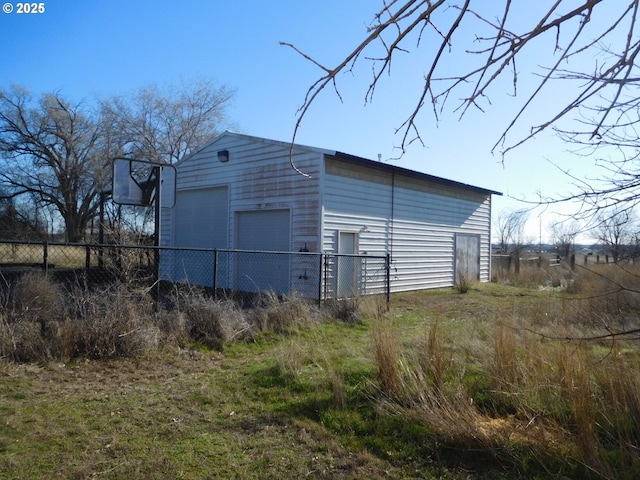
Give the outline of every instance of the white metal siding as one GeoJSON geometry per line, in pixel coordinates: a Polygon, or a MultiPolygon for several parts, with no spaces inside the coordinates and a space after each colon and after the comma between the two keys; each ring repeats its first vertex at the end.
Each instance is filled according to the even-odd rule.
{"type": "MultiPolygon", "coordinates": [[[[309,147],[295,147],[292,159],[298,169],[308,175],[302,175],[293,169],[290,163],[290,144],[227,132],[177,165],[177,184],[180,191],[205,188],[215,185],[229,185],[227,221],[228,227],[226,248],[236,248],[241,244],[236,222],[238,212],[281,210],[290,210],[290,229],[287,250],[298,251],[305,248],[316,253],[321,247],[319,240],[321,207],[319,190],[321,165],[323,161],[323,151],[309,147]],[[229,161],[224,163],[218,161],[217,154],[219,150],[229,150],[229,161]]],[[[297,290],[307,290],[317,294],[318,268],[310,256],[308,261],[295,262],[291,269],[292,287],[297,290]]],[[[268,238],[264,243],[257,242],[252,248],[268,250],[268,238]]],[[[223,275],[217,279],[225,286],[229,285],[230,277],[223,275]]],[[[174,212],[163,216],[164,222],[169,222],[176,216],[174,212]]]]}
{"type": "Polygon", "coordinates": [[[237,248],[243,250],[256,250],[290,252],[290,211],[287,209],[279,210],[264,210],[237,212],[236,224],[237,226],[237,248]]]}
{"type": "MultiPolygon", "coordinates": [[[[285,142],[278,142],[237,134],[226,133],[178,164],[177,189],[182,192],[228,185],[228,204],[226,212],[226,247],[240,247],[246,245],[236,220],[245,212],[288,211],[290,224],[288,249],[295,252],[305,249],[311,252],[337,252],[339,231],[355,232],[358,237],[358,253],[373,255],[392,255],[391,285],[393,291],[450,286],[454,284],[455,270],[455,234],[477,235],[480,239],[479,271],[481,280],[489,280],[490,193],[436,180],[421,178],[395,170],[355,164],[331,157],[327,151],[310,147],[294,147],[292,160],[297,168],[309,175],[301,175],[292,168],[289,161],[290,145],[285,142]],[[229,150],[229,162],[218,162],[218,150],[229,150]]],[[[293,289],[314,295],[320,273],[317,263],[310,257],[292,262],[287,280],[293,289]]],[[[193,239],[187,235],[170,238],[176,231],[172,228],[168,233],[167,224],[192,228],[186,219],[177,220],[177,210],[163,209],[162,245],[188,243],[193,239]]],[[[250,244],[252,248],[263,250],[271,248],[267,240],[250,244]]],[[[201,217],[191,216],[194,221],[202,225],[201,217]]],[[[224,222],[221,218],[215,218],[214,223],[224,222]]],[[[198,234],[192,227],[194,239],[198,234]]]]}
{"type": "Polygon", "coordinates": [[[305,246],[311,251],[319,251],[318,238],[320,217],[319,190],[319,173],[323,154],[311,149],[295,148],[293,157],[296,167],[311,176],[303,176],[291,167],[289,159],[289,144],[284,142],[274,142],[236,134],[224,135],[178,165],[178,185],[181,190],[223,184],[229,185],[229,234],[230,240],[229,247],[237,245],[234,221],[236,212],[254,210],[290,209],[292,222],[291,237],[291,248],[295,251],[305,246]],[[229,161],[221,164],[217,159],[218,150],[229,150],[229,161]]]}
{"type": "MultiPolygon", "coordinates": [[[[229,216],[228,195],[228,186],[188,190],[181,190],[176,193],[176,200],[174,209],[163,209],[163,246],[174,246],[203,249],[224,248],[228,247],[228,220],[229,216]]],[[[168,250],[161,253],[161,277],[166,280],[176,281],[211,287],[213,283],[213,254],[201,251],[186,251],[168,250]]]]}
{"type": "Polygon", "coordinates": [[[489,280],[489,256],[490,200],[489,195],[467,190],[461,187],[440,184],[393,173],[380,171],[372,173],[362,167],[349,164],[328,158],[324,189],[324,249],[328,252],[336,251],[337,231],[354,227],[359,230],[359,252],[374,255],[392,254],[391,279],[391,291],[398,291],[453,286],[455,281],[455,233],[475,234],[480,236],[481,249],[480,266],[480,280],[489,280]]]}

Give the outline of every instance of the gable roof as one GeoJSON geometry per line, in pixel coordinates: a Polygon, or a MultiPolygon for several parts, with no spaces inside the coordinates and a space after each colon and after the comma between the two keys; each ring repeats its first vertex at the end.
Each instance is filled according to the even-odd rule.
{"type": "MultiPolygon", "coordinates": [[[[174,165],[178,165],[188,160],[200,152],[228,137],[245,139],[252,142],[280,146],[288,150],[291,146],[291,142],[281,141],[236,132],[229,130],[227,130],[205,143],[201,147],[185,156],[174,165]]],[[[335,152],[325,149],[299,144],[295,143],[294,148],[315,152],[328,155],[334,155],[335,152]]]]}
{"type": "MultiPolygon", "coordinates": [[[[389,172],[393,172],[414,178],[449,186],[462,188],[484,194],[493,195],[502,195],[501,192],[480,187],[420,172],[390,164],[372,160],[357,156],[337,151],[304,145],[295,143],[294,148],[318,153],[331,156],[344,162],[362,166],[366,168],[373,168],[389,172]]],[[[243,138],[258,143],[262,143],[284,147],[287,149],[291,148],[291,142],[279,141],[235,132],[227,130],[204,145],[199,149],[178,162],[180,164],[196,153],[209,147],[226,137],[230,137],[243,138]]]]}

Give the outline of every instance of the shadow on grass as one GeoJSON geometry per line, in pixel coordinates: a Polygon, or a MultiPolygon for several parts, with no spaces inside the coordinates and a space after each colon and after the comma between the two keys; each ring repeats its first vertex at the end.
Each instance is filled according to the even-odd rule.
{"type": "MultiPolygon", "coordinates": [[[[423,477],[424,475],[451,478],[494,478],[497,471],[507,472],[514,478],[525,478],[527,468],[539,472],[544,470],[541,465],[516,465],[511,456],[458,443],[442,437],[433,429],[416,419],[412,420],[400,414],[395,415],[377,408],[378,401],[371,377],[371,372],[353,372],[346,376],[346,404],[342,407],[337,407],[329,385],[310,384],[283,370],[277,363],[252,370],[251,374],[257,395],[269,397],[271,408],[264,416],[263,421],[283,425],[293,422],[312,423],[325,432],[336,437],[348,451],[372,455],[393,466],[405,475],[423,477]]],[[[245,427],[255,428],[253,424],[245,427]]]]}

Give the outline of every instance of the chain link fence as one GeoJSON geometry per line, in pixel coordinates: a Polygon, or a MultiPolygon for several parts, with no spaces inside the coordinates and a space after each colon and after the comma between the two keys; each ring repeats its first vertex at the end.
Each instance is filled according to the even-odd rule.
{"type": "Polygon", "coordinates": [[[220,249],[173,248],[129,245],[72,244],[51,242],[31,243],[15,241],[0,241],[0,280],[7,289],[20,275],[32,271],[44,271],[58,281],[77,284],[85,288],[116,282],[122,282],[149,287],[153,285],[169,288],[176,284],[208,288],[216,295],[250,296],[259,293],[270,292],[279,295],[298,294],[306,298],[319,301],[377,294],[386,296],[388,302],[390,291],[389,260],[388,256],[351,255],[299,252],[248,251],[220,249]]]}

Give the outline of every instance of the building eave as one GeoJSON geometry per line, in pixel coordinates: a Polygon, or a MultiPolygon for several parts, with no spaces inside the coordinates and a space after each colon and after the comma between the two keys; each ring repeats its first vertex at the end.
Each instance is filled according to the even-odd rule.
{"type": "Polygon", "coordinates": [[[376,168],[384,171],[391,172],[422,180],[428,181],[448,186],[461,188],[483,194],[490,195],[497,195],[502,196],[502,192],[497,191],[452,180],[428,174],[386,163],[378,162],[364,158],[341,152],[336,151],[332,156],[344,162],[350,163],[368,168],[376,168]]]}

